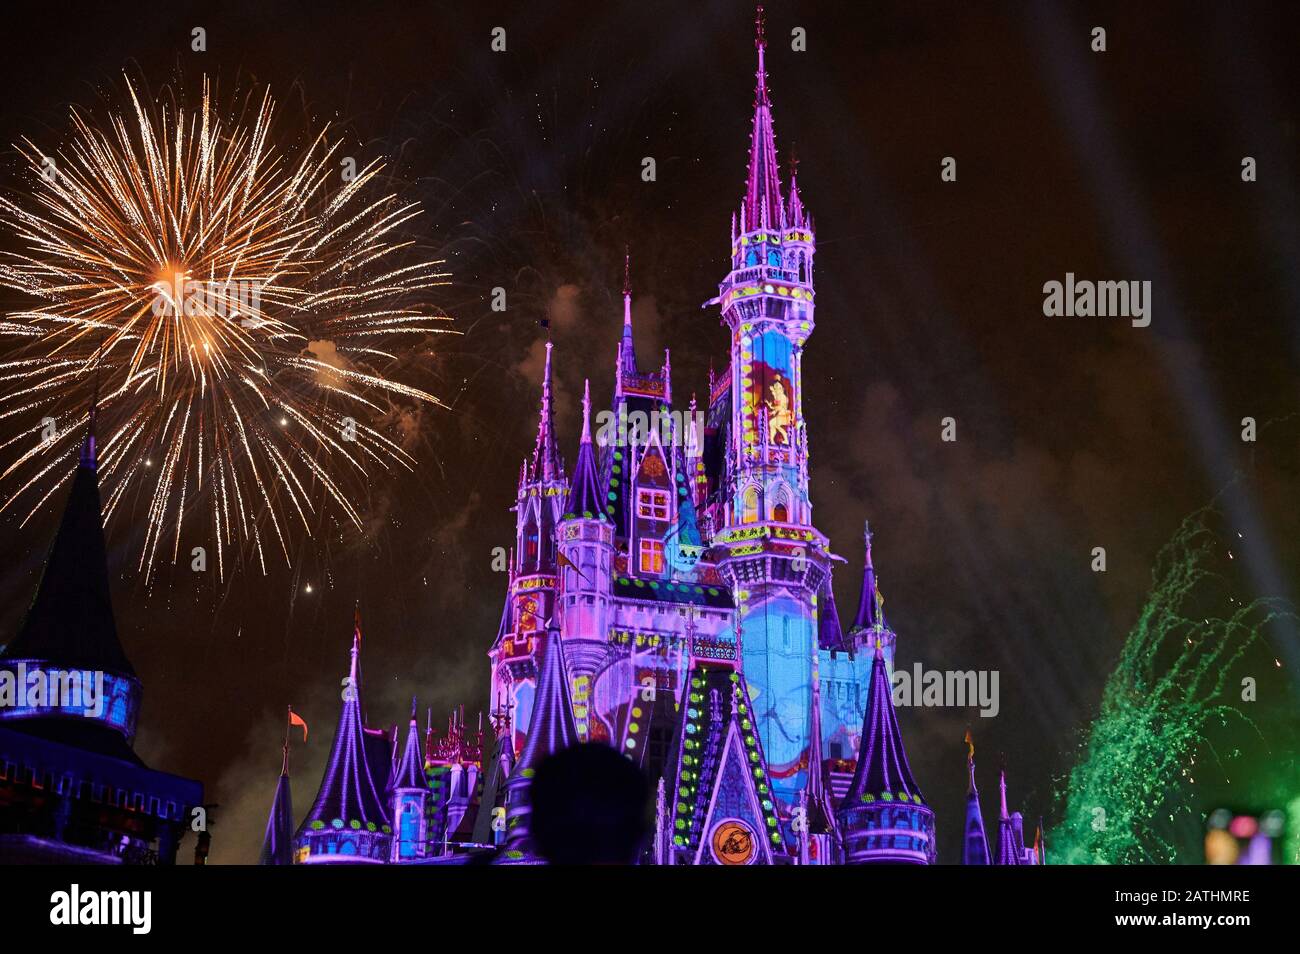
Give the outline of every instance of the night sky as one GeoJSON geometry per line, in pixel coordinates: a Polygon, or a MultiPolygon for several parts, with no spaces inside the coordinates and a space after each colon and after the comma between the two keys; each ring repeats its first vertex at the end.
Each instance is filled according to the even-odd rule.
{"type": "MultiPolygon", "coordinates": [[[[1002,711],[900,709],[912,769],[936,811],[941,861],[958,858],[965,785],[963,731],[973,728],[987,813],[996,810],[996,768],[1005,758],[1013,807],[1053,821],[1057,791],[1150,583],[1152,559],[1186,514],[1216,498],[1241,595],[1294,598],[1300,587],[1300,269],[1297,17],[1290,5],[1206,3],[963,4],[768,3],[769,73],[779,151],[798,150],[800,190],[817,223],[817,327],[804,359],[815,522],[845,559],[834,582],[845,626],[858,599],[863,518],[875,531],[875,560],[902,667],[999,670],[1002,711]],[[1043,316],[1043,284],[1066,276],[1153,282],[1153,322],[1043,316]],[[1258,442],[1240,441],[1242,417],[1260,422],[1258,442]],[[1107,28],[1107,52],[1089,50],[1092,27],[1107,28]],[[1241,181],[1242,157],[1258,160],[1258,182],[1241,181]],[[956,157],[957,182],[940,181],[942,157],[956,157]],[[945,416],[957,418],[957,442],[939,441],[945,416]],[[792,28],[807,29],[807,52],[790,51],[792,28]],[[1107,550],[1107,572],[1090,569],[1095,546],[1107,550]]],[[[407,437],[418,471],[372,479],[364,534],[329,529],[295,546],[294,565],[248,566],[221,581],[180,564],[147,588],[135,570],[139,538],[127,521],[109,527],[120,637],[145,686],[139,752],[149,765],[203,780],[217,810],[212,861],[254,862],[278,770],[286,703],[311,724],[310,743],[293,750],[294,803],[300,817],[310,805],[333,731],[355,604],[362,610],[367,707],[375,725],[403,719],[413,694],[441,725],[454,704],[471,718],[487,703],[488,657],[507,581],[492,569],[492,548],[513,544],[513,498],[520,460],[532,447],[548,317],[565,459],[574,460],[583,377],[600,409],[611,396],[625,243],[631,251],[637,348],[644,369],[671,347],[675,395],[705,394],[708,366],[726,367],[727,337],[709,300],[727,271],[729,219],[742,194],[754,80],[753,7],[745,2],[565,3],[222,2],[123,5],[24,4],[8,12],[0,76],[0,188],[22,186],[12,143],[24,136],[51,148],[65,136],[69,104],[92,105],[125,71],[155,88],[212,74],[228,85],[269,84],[292,127],[332,122],[358,157],[389,156],[396,186],[426,208],[411,234],[453,271],[453,284],[432,296],[464,335],[440,340],[411,372],[453,407],[422,411],[407,437]],[[207,53],[190,52],[192,27],[207,29],[207,53]],[[508,53],[490,51],[494,26],[507,29],[508,53]],[[507,312],[487,307],[495,286],[507,289],[507,312]],[[657,182],[641,181],[642,157],[657,159],[657,182]]],[[[1254,734],[1235,726],[1213,745],[1225,761],[1191,797],[1249,805],[1229,756],[1294,773],[1300,650],[1293,626],[1279,625],[1241,665],[1262,681],[1254,734]]],[[[0,642],[15,631],[34,588],[61,503],[21,529],[11,512],[0,517],[0,642]]]]}

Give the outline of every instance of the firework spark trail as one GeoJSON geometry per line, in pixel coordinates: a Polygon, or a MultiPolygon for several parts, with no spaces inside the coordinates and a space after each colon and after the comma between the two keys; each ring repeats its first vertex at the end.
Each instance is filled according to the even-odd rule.
{"type": "Polygon", "coordinates": [[[201,513],[209,526],[184,538],[216,545],[218,572],[224,578],[228,561],[253,551],[265,573],[264,541],[273,541],[288,561],[292,524],[312,533],[325,505],[359,529],[363,518],[349,488],[364,483],[368,466],[413,468],[414,458],[357,413],[381,417],[401,400],[446,405],[423,389],[389,378],[374,359],[393,361],[399,343],[450,332],[445,314],[415,305],[449,278],[441,261],[410,260],[414,245],[402,232],[421,209],[377,188],[384,164],[374,160],[343,182],[337,143],[329,144],[327,127],[304,138],[310,145],[293,154],[276,146],[275,106],[269,91],[233,110],[216,102],[205,77],[200,104],[188,109],[180,97],[149,101],[126,80],[128,106],[98,122],[73,109],[69,143],[49,156],[28,140],[17,147],[30,170],[31,190],[0,197],[0,225],[19,250],[0,253],[0,286],[38,301],[0,319],[0,416],[20,429],[0,442],[0,452],[11,456],[0,478],[9,483],[0,510],[25,507],[27,520],[67,481],[95,389],[100,471],[107,480],[106,520],[119,510],[131,487],[145,494],[147,519],[140,563],[148,580],[162,551],[178,559],[186,511],[201,513]],[[47,441],[42,436],[44,417],[72,422],[47,441]]]}
{"type": "Polygon", "coordinates": [[[1206,526],[1209,509],[1190,515],[1158,555],[1148,600],[1125,642],[1118,665],[1105,684],[1101,706],[1066,785],[1064,822],[1052,832],[1052,853],[1057,862],[1123,864],[1177,862],[1177,849],[1165,833],[1185,784],[1193,784],[1192,765],[1211,724],[1225,725],[1232,719],[1250,722],[1239,710],[1225,702],[1223,692],[1232,667],[1261,636],[1262,629],[1288,611],[1274,601],[1263,599],[1240,605],[1229,617],[1190,618],[1184,615],[1189,603],[1215,574],[1206,566],[1217,540],[1206,526]]]}

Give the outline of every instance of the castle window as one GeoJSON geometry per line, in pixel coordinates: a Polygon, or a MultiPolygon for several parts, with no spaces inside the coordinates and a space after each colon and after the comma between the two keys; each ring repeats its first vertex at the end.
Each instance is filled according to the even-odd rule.
{"type": "Polygon", "coordinates": [[[661,541],[644,539],[640,541],[640,560],[639,564],[641,572],[658,574],[663,572],[663,545],[661,541]]]}
{"type": "Polygon", "coordinates": [[[757,488],[751,485],[745,492],[743,496],[742,507],[742,523],[748,524],[757,522],[759,518],[759,497],[757,488]]]}
{"type": "Polygon", "coordinates": [[[777,503],[773,510],[773,520],[777,522],[788,522],[788,511],[785,503],[777,503]]]}
{"type": "Polygon", "coordinates": [[[669,519],[671,497],[668,491],[645,489],[638,489],[637,496],[637,513],[638,517],[654,520],[665,521],[669,519]]]}

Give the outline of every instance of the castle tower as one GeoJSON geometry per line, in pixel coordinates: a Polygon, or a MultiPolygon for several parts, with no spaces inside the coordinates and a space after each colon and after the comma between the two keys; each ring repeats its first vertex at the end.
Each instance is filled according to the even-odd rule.
{"type": "Polygon", "coordinates": [[[386,758],[372,768],[362,712],[359,657],[360,623],[359,617],[354,628],[348,678],[344,681],[343,702],[325,772],[315,800],[298,831],[296,839],[298,863],[383,863],[389,860],[391,833],[390,820],[381,794],[384,784],[376,785],[373,769],[377,769],[385,781],[389,767],[386,758]]]}
{"type": "Polygon", "coordinates": [[[1000,774],[1000,808],[997,855],[995,863],[1000,866],[1022,864],[1021,851],[1022,845],[1018,836],[1017,825],[1017,818],[1009,813],[1007,799],[1005,769],[1000,774]]]}
{"type": "Polygon", "coordinates": [[[537,437],[533,454],[522,466],[514,509],[516,516],[516,541],[510,567],[510,581],[505,614],[498,639],[490,652],[493,699],[505,694],[515,707],[516,744],[520,743],[531,719],[537,672],[536,648],[539,638],[555,613],[557,581],[557,526],[564,512],[569,487],[554,430],[552,392],[552,343],[547,343],[537,437]]]}
{"type": "Polygon", "coordinates": [[[875,650],[860,748],[853,779],[839,808],[838,819],[845,846],[845,863],[851,865],[881,863],[932,864],[935,858],[934,815],[927,805],[911,773],[894,709],[883,649],[879,645],[875,650]]]}
{"type": "Polygon", "coordinates": [[[537,686],[537,699],[526,741],[506,783],[506,828],[507,860],[516,863],[526,863],[537,860],[532,851],[529,827],[531,812],[528,791],[537,768],[547,756],[576,744],[579,740],[572,710],[563,646],[557,628],[550,628],[546,634],[537,686]]]}
{"type": "Polygon", "coordinates": [[[622,331],[616,356],[612,415],[614,426],[601,429],[597,437],[600,453],[601,475],[600,486],[605,490],[603,512],[613,522],[615,538],[625,540],[632,535],[632,523],[637,512],[638,502],[633,491],[633,482],[643,449],[651,431],[659,431],[670,410],[671,392],[668,356],[665,351],[665,365],[657,372],[642,373],[639,369],[635,353],[631,306],[630,255],[625,260],[622,331]]]}
{"type": "Polygon", "coordinates": [[[589,382],[584,387],[582,433],[569,496],[558,530],[559,619],[566,650],[577,731],[581,739],[588,739],[591,726],[589,715],[591,680],[596,670],[605,660],[608,648],[607,636],[612,610],[612,588],[614,553],[614,525],[603,510],[597,463],[590,426],[591,406],[589,382]]]}
{"type": "Polygon", "coordinates": [[[259,858],[259,865],[287,865],[293,863],[293,814],[288,767],[289,757],[289,733],[290,721],[286,719],[286,733],[283,746],[282,770],[278,779],[259,858]]]}
{"type": "Polygon", "coordinates": [[[425,856],[427,848],[427,813],[429,789],[424,769],[424,759],[416,715],[416,701],[412,698],[412,706],[405,746],[388,785],[389,808],[394,830],[391,847],[390,860],[394,862],[411,861],[425,856]]]}
{"type": "Polygon", "coordinates": [[[732,236],[731,269],[710,304],[719,304],[730,335],[731,368],[727,374],[731,419],[727,427],[728,482],[719,532],[713,541],[721,573],[736,593],[744,669],[777,795],[787,807],[793,807],[804,787],[810,737],[811,654],[818,641],[817,597],[830,573],[827,539],[813,527],[808,487],[809,454],[802,397],[802,351],[814,328],[813,258],[815,243],[811,222],[795,192],[787,215],[779,177],[765,61],[766,43],[760,6],[756,38],[758,65],[746,188],[732,236]]]}
{"type": "Polygon", "coordinates": [[[807,785],[802,795],[800,807],[803,811],[801,831],[796,831],[800,847],[799,864],[833,865],[839,863],[843,845],[836,822],[822,749],[821,707],[819,649],[814,649],[810,721],[810,750],[807,785]]]}
{"type": "Polygon", "coordinates": [[[142,687],[118,638],[111,600],[108,558],[102,524],[93,406],[68,498],[33,599],[16,635],[0,652],[0,766],[10,766],[0,821],[0,864],[174,864],[179,840],[191,825],[191,810],[204,804],[201,783],[147,768],[133,748],[142,687]]]}
{"type": "Polygon", "coordinates": [[[986,866],[991,864],[979,796],[975,780],[974,745],[969,730],[966,734],[966,741],[969,747],[968,756],[968,785],[967,804],[963,850],[963,864],[968,865],[986,866]]]}

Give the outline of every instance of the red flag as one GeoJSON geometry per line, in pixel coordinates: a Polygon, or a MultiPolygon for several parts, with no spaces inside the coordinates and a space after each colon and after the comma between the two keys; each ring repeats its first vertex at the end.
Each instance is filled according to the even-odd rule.
{"type": "Polygon", "coordinates": [[[308,729],[307,724],[303,718],[289,709],[289,723],[292,727],[294,725],[301,726],[303,730],[303,740],[305,744],[308,736],[308,729]]]}

